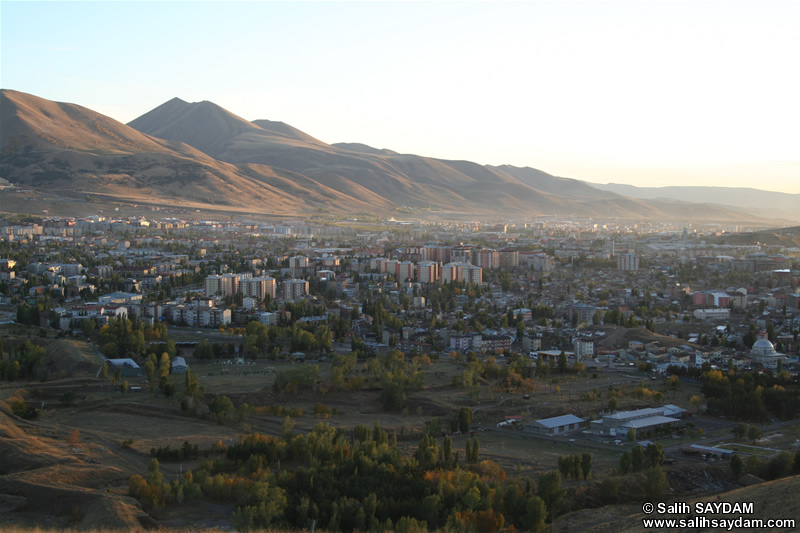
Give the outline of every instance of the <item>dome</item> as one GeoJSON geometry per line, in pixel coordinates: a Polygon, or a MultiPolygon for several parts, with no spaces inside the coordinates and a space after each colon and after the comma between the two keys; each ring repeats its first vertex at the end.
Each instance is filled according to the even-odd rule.
{"type": "Polygon", "coordinates": [[[751,350],[751,354],[756,355],[777,355],[773,343],[766,339],[758,339],[754,344],[751,350]]]}
{"type": "Polygon", "coordinates": [[[772,343],[766,339],[759,339],[754,344],[749,354],[752,358],[754,362],[760,363],[768,367],[775,368],[779,360],[784,360],[785,358],[783,354],[776,352],[772,343]]]}

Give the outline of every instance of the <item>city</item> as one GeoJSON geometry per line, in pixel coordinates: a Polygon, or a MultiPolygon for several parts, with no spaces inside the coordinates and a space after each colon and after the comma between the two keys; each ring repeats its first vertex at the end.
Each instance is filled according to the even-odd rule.
{"type": "MultiPolygon", "coordinates": [[[[8,400],[15,417],[76,425],[64,438],[75,449],[110,444],[113,437],[69,414],[101,401],[137,418],[148,412],[197,417],[210,425],[189,438],[179,424],[121,442],[127,469],[150,454],[150,478],[133,475],[128,490],[156,520],[167,520],[176,495],[152,496],[154,479],[162,474],[179,481],[159,482],[182,492],[179,501],[226,500],[212,490],[180,481],[173,455],[213,476],[214,468],[200,464],[197,454],[238,453],[261,438],[291,440],[297,431],[323,440],[322,419],[339,430],[357,431],[376,423],[375,439],[391,438],[401,452],[413,454],[419,462],[451,468],[461,451],[492,487],[501,479],[486,469],[538,476],[540,490],[530,511],[515,517],[490,504],[475,515],[452,511],[408,516],[404,523],[461,528],[480,523],[493,531],[509,525],[540,531],[566,509],[617,503],[627,489],[655,498],[681,484],[684,494],[734,487],[743,474],[774,480],[797,470],[798,404],[798,334],[800,323],[797,228],[768,232],[762,228],[546,217],[489,221],[440,222],[322,215],[299,219],[204,219],[96,214],[78,217],[8,215],[0,227],[0,304],[4,352],[0,374],[10,383],[29,381],[8,400]],[[54,357],[64,342],[83,370],[54,357]],[[699,461],[714,481],[691,479],[699,461]],[[643,471],[648,464],[647,479],[634,481],[625,473],[643,471]],[[560,455],[566,443],[578,452],[576,460],[560,455]],[[550,497],[541,491],[560,474],[550,497]]],[[[288,513],[243,506],[212,523],[246,529],[290,520],[288,513]]],[[[385,518],[348,517],[322,508],[315,520],[328,529],[376,528],[385,518]]],[[[302,528],[311,515],[288,522],[302,528]]],[[[305,461],[289,452],[286,464],[305,461]]]]}

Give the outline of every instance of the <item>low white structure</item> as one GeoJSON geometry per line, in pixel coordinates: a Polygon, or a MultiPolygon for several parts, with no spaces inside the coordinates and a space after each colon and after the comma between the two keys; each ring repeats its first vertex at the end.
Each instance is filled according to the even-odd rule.
{"type": "Polygon", "coordinates": [[[185,374],[188,369],[188,365],[183,357],[175,357],[172,362],[172,374],[185,374]]]}
{"type": "Polygon", "coordinates": [[[656,408],[648,408],[630,411],[623,411],[611,414],[605,415],[599,420],[592,421],[590,425],[592,433],[615,436],[627,434],[629,430],[646,431],[660,427],[676,425],[680,422],[679,418],[686,410],[673,405],[668,405],[656,408]]]}
{"type": "Polygon", "coordinates": [[[694,312],[694,317],[703,320],[728,320],[730,316],[730,309],[696,309],[694,312]]]}
{"type": "Polygon", "coordinates": [[[537,420],[534,422],[523,425],[523,431],[532,432],[547,435],[556,435],[585,428],[586,421],[583,419],[571,414],[561,416],[537,420]]]}

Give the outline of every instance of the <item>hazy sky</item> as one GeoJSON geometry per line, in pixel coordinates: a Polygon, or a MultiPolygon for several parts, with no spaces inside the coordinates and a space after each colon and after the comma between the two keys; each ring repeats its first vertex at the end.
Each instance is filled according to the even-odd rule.
{"type": "Polygon", "coordinates": [[[800,194],[800,2],[597,1],[473,2],[20,2],[0,0],[0,86],[58,101],[77,103],[126,123],[175,96],[191,102],[209,100],[246,119],[282,120],[325,142],[359,142],[404,153],[498,165],[531,166],[559,176],[644,186],[685,185],[747,186],[800,194]]]}

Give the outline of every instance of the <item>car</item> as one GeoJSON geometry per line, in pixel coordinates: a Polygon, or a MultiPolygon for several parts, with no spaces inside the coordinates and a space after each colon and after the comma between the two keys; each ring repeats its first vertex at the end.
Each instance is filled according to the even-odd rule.
{"type": "Polygon", "coordinates": [[[525,394],[524,396],[523,394],[523,399],[527,400],[530,399],[530,395],[529,394],[525,394]]]}

